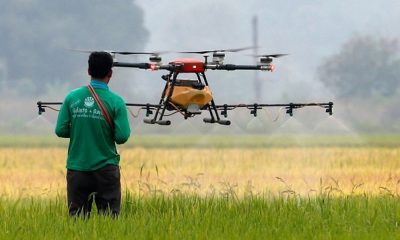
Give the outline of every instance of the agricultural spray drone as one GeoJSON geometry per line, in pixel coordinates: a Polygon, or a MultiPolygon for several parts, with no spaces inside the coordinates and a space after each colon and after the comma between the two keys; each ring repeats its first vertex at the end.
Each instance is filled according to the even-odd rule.
{"type": "MultiPolygon", "coordinates": [[[[202,120],[206,123],[217,123],[223,125],[230,125],[230,121],[226,119],[228,116],[228,112],[237,108],[244,108],[248,109],[250,114],[256,117],[260,109],[274,107],[284,108],[289,115],[293,117],[293,111],[300,108],[314,106],[322,107],[330,116],[332,113],[333,103],[304,103],[270,104],[259,103],[247,104],[225,104],[217,105],[214,100],[205,72],[208,70],[219,70],[230,71],[239,70],[274,71],[274,66],[272,63],[274,59],[288,54],[275,54],[257,55],[259,62],[254,65],[247,65],[225,64],[224,60],[226,52],[239,52],[250,48],[239,48],[235,49],[209,50],[201,51],[178,52],[181,54],[196,54],[203,55],[204,60],[192,58],[181,58],[170,61],[168,64],[163,64],[161,56],[162,52],[133,52],[107,51],[115,57],[115,55],[149,55],[149,62],[135,63],[114,61],[113,67],[139,68],[140,69],[158,71],[163,70],[168,73],[160,77],[166,82],[158,104],[144,103],[126,103],[126,107],[135,107],[145,110],[146,116],[144,122],[149,124],[170,125],[172,121],[164,119],[178,112],[186,119],[199,115],[204,111],[209,112],[209,117],[202,120]],[[184,79],[179,76],[183,75],[192,74],[192,79],[184,79]],[[210,62],[209,58],[209,54],[213,54],[210,62]]],[[[37,104],[40,115],[47,108],[55,109],[51,105],[61,105],[63,102],[45,102],[39,101],[37,104]]],[[[92,51],[82,50],[89,53],[92,51]]]]}

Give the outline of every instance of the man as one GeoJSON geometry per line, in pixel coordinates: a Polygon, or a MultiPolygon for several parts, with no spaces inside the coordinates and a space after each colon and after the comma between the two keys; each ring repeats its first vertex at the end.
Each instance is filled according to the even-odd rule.
{"type": "Polygon", "coordinates": [[[108,84],[112,76],[113,57],[107,52],[94,52],[89,55],[88,66],[88,72],[91,77],[90,84],[105,108],[106,112],[112,120],[108,123],[94,95],[87,86],[73,90],[67,95],[61,107],[58,117],[55,132],[57,136],[64,138],[70,138],[67,161],[67,193],[69,213],[72,216],[82,215],[89,217],[92,203],[94,198],[98,211],[102,214],[111,214],[114,218],[120,213],[121,191],[119,164],[120,157],[114,144],[124,144],[130,136],[130,130],[125,103],[121,97],[109,90],[108,84]]]}

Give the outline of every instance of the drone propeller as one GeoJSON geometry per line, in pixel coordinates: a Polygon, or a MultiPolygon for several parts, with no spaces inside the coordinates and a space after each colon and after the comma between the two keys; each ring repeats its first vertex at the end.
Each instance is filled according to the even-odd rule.
{"type": "MultiPolygon", "coordinates": [[[[95,50],[81,49],[75,49],[67,48],[64,50],[71,51],[85,53],[90,53],[95,52],[95,50]]],[[[104,50],[102,51],[109,52],[111,51],[104,50]]]]}
{"type": "Polygon", "coordinates": [[[165,51],[149,52],[137,52],[121,51],[111,51],[111,53],[123,55],[152,55],[157,56],[162,54],[169,53],[169,51],[165,51]]]}
{"type": "MultiPolygon", "coordinates": [[[[179,53],[198,54],[202,54],[202,55],[210,53],[212,53],[212,63],[215,64],[223,64],[224,59],[225,57],[225,53],[228,52],[237,52],[246,50],[255,48],[253,47],[244,47],[242,48],[223,49],[216,50],[212,50],[194,51],[189,51],[177,52],[179,53]]],[[[206,59],[205,61],[207,62],[207,57],[209,56],[204,56],[206,59]]]]}
{"type": "Polygon", "coordinates": [[[164,51],[146,52],[137,52],[123,51],[105,50],[96,50],[78,49],[67,49],[65,50],[73,51],[77,52],[90,53],[98,51],[102,51],[107,52],[111,54],[128,55],[152,55],[157,56],[162,54],[169,53],[169,51],[164,51]]]}
{"type": "Polygon", "coordinates": [[[253,49],[255,47],[245,47],[241,48],[225,49],[215,50],[211,50],[195,51],[186,51],[179,52],[177,53],[182,53],[197,54],[201,54],[214,53],[221,52],[219,53],[230,52],[237,52],[247,50],[249,49],[253,49]]]}
{"type": "Polygon", "coordinates": [[[162,54],[169,53],[169,51],[165,51],[149,52],[138,52],[120,51],[114,51],[110,52],[113,54],[126,55],[150,55],[149,59],[150,61],[151,62],[159,64],[161,63],[162,59],[160,56],[162,54]]]}
{"type": "Polygon", "coordinates": [[[273,58],[277,58],[282,57],[287,55],[289,54],[259,54],[255,55],[248,55],[251,56],[259,58],[259,63],[262,65],[271,65],[272,61],[273,63],[273,58]]]}
{"type": "MultiPolygon", "coordinates": [[[[162,54],[168,53],[168,51],[149,52],[139,52],[121,51],[107,50],[103,50],[101,51],[107,52],[113,56],[115,62],[115,55],[150,55],[149,59],[150,61],[151,62],[159,64],[161,63],[162,59],[160,56],[162,54]]],[[[87,53],[91,53],[96,51],[81,49],[66,49],[72,51],[87,53]]]]}
{"type": "Polygon", "coordinates": [[[259,54],[257,55],[250,55],[248,56],[259,57],[264,57],[277,58],[282,57],[290,54],[259,54]]]}

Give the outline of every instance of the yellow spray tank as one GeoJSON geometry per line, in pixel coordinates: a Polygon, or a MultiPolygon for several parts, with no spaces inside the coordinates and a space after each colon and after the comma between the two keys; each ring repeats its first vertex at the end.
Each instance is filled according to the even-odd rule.
{"type": "MultiPolygon", "coordinates": [[[[190,106],[197,105],[199,109],[200,109],[207,104],[213,99],[212,94],[208,86],[198,85],[197,82],[190,80],[177,80],[177,84],[174,86],[172,94],[170,101],[174,104],[186,110],[190,106]]],[[[170,91],[170,86],[168,86],[166,92],[167,97],[170,91]]]]}

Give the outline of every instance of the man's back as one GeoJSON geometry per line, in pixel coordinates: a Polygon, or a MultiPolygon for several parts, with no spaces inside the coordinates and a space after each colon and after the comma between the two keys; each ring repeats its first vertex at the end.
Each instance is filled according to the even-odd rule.
{"type": "Polygon", "coordinates": [[[102,101],[114,122],[114,130],[109,126],[95,100],[86,86],[73,90],[67,95],[60,111],[58,121],[57,119],[56,134],[60,137],[70,137],[70,142],[68,151],[67,168],[72,170],[89,171],[96,170],[108,164],[118,165],[120,157],[116,149],[115,142],[119,144],[126,142],[130,135],[130,131],[125,104],[122,98],[110,91],[106,85],[92,79],[91,84],[102,101]]]}
{"type": "Polygon", "coordinates": [[[116,149],[115,143],[121,144],[127,141],[130,135],[130,130],[126,107],[123,99],[108,89],[108,84],[112,76],[112,68],[114,60],[108,52],[91,52],[88,61],[88,73],[91,77],[90,86],[79,88],[70,92],[66,97],[61,107],[58,117],[55,131],[58,137],[70,138],[67,162],[67,203],[70,216],[77,216],[81,214],[89,217],[91,210],[92,202],[95,201],[99,214],[110,214],[114,217],[119,215],[121,203],[121,191],[119,161],[120,157],[116,149]]]}

